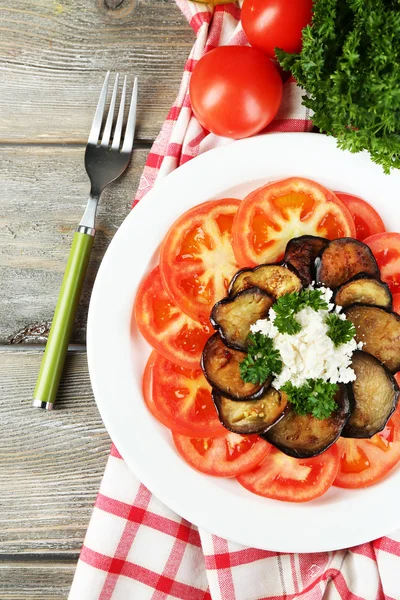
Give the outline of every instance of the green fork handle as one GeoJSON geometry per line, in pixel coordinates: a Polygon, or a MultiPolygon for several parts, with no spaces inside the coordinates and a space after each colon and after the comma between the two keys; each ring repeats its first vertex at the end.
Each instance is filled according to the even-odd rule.
{"type": "Polygon", "coordinates": [[[74,236],[53,319],[38,377],[34,393],[33,406],[49,410],[53,408],[64,364],[73,325],[85,277],[94,240],[94,236],[86,233],[76,232],[74,236]]]}

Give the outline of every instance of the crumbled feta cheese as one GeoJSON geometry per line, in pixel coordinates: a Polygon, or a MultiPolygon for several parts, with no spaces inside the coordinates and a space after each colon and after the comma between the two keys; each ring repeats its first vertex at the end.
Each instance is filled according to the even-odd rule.
{"type": "Polygon", "coordinates": [[[361,346],[354,339],[337,347],[327,335],[328,327],[325,322],[327,315],[334,309],[344,321],[347,317],[330,302],[333,294],[329,288],[319,288],[322,293],[322,297],[328,304],[328,310],[315,311],[308,306],[297,313],[296,318],[303,327],[297,334],[280,333],[274,324],[276,314],[272,307],[269,312],[269,318],[259,320],[250,327],[252,332],[259,332],[273,339],[275,348],[280,352],[283,363],[282,373],[276,375],[273,385],[278,389],[290,380],[292,384],[299,387],[305,383],[307,379],[320,379],[334,383],[347,383],[355,380],[356,376],[350,365],[353,352],[361,346]]]}

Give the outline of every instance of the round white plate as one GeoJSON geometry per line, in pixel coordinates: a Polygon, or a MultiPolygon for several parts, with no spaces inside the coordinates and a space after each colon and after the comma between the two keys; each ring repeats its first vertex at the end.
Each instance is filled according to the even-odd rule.
{"type": "Polygon", "coordinates": [[[141,388],[142,374],[150,349],[131,322],[132,307],[137,289],[142,279],[158,259],[158,247],[170,225],[186,210],[204,201],[228,196],[242,198],[250,191],[269,181],[291,176],[301,176],[313,179],[331,189],[360,195],[376,207],[390,230],[400,231],[400,171],[388,176],[364,154],[355,155],[338,150],[334,139],[317,134],[285,133],[265,135],[235,142],[208,152],[184,165],[156,185],[127,217],[112,241],[99,270],[91,299],[88,322],[88,356],[91,381],[102,418],[116,446],[137,477],[164,503],[183,517],[208,531],[245,545],[282,552],[315,552],[351,547],[389,533],[400,526],[398,499],[400,488],[400,469],[395,470],[381,483],[363,490],[346,490],[332,487],[322,498],[305,504],[284,503],[259,497],[248,492],[235,481],[205,476],[190,468],[176,452],[169,432],[152,417],[144,405],[141,388]]]}

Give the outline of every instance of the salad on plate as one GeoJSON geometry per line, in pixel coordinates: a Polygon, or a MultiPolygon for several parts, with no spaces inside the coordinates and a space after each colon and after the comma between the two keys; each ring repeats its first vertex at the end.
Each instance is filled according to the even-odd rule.
{"type": "Polygon", "coordinates": [[[159,265],[144,278],[135,299],[134,316],[139,330],[153,348],[143,376],[143,398],[152,415],[170,430],[178,453],[190,466],[207,475],[235,478],[239,484],[254,494],[283,501],[298,502],[310,501],[324,494],[331,486],[354,488],[370,486],[381,479],[400,461],[400,413],[396,410],[400,391],[395,377],[400,369],[400,267],[400,234],[386,231],[381,217],[365,200],[342,192],[334,192],[309,179],[294,177],[260,186],[242,200],[229,198],[208,201],[184,212],[170,228],[161,245],[159,265]]]}

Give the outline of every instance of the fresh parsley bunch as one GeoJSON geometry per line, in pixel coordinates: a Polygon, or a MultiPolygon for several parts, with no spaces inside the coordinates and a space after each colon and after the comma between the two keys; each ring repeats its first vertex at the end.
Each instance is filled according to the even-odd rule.
{"type": "Polygon", "coordinates": [[[333,342],[336,347],[340,345],[350,341],[355,337],[356,331],[354,324],[350,321],[341,319],[337,313],[330,313],[326,319],[326,324],[328,325],[328,329],[327,334],[333,342]]]}
{"type": "Polygon", "coordinates": [[[288,401],[292,404],[294,411],[301,415],[312,414],[315,418],[323,420],[331,416],[332,412],[337,409],[337,404],[335,400],[335,396],[338,390],[338,385],[318,379],[308,379],[305,384],[299,387],[294,386],[290,381],[286,382],[281,389],[288,395],[288,401]]]}
{"type": "Polygon", "coordinates": [[[313,111],[312,121],[322,131],[337,138],[339,147],[355,153],[367,149],[373,160],[382,166],[387,174],[393,166],[400,169],[400,0],[314,0],[312,24],[304,29],[301,54],[289,54],[277,49],[276,54],[283,68],[291,71],[298,82],[307,91],[302,103],[313,111]]]}
{"type": "Polygon", "coordinates": [[[300,292],[295,292],[281,296],[273,306],[275,317],[274,324],[280,333],[285,333],[293,335],[301,331],[301,324],[296,320],[295,315],[301,310],[306,307],[310,307],[315,311],[328,309],[328,303],[322,298],[322,294],[320,290],[305,289],[300,292]]]}
{"type": "Polygon", "coordinates": [[[248,353],[245,359],[239,364],[241,378],[246,382],[251,383],[264,383],[270,375],[281,373],[283,365],[280,352],[273,347],[273,340],[259,332],[255,332],[248,335],[249,344],[248,347],[248,353]]]}

